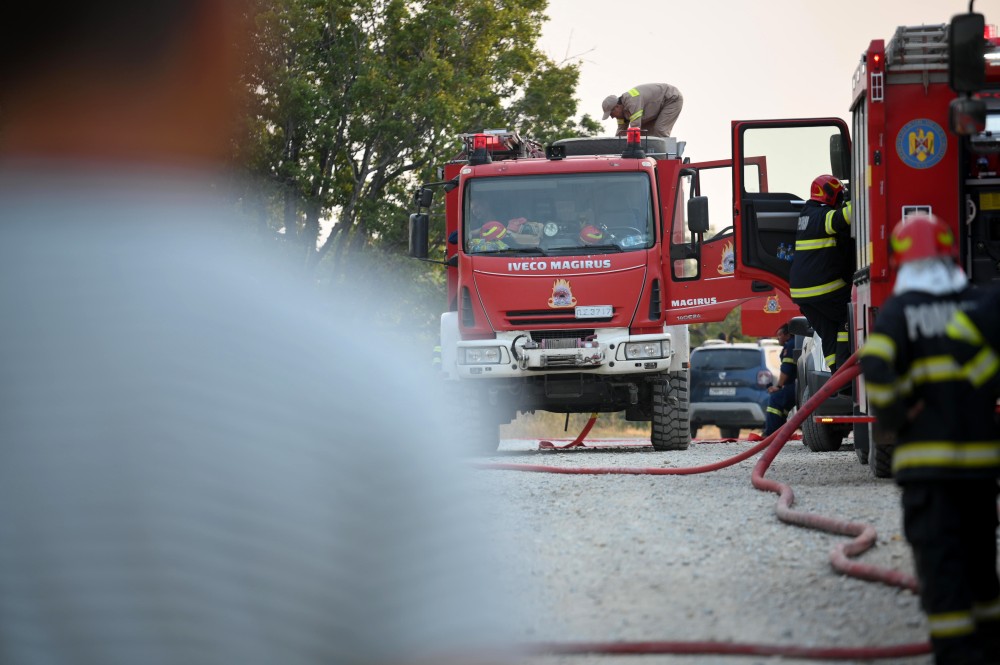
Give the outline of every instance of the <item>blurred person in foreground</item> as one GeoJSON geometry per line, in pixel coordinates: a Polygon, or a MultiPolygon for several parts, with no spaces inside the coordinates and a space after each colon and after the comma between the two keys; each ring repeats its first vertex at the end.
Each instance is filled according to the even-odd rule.
{"type": "MultiPolygon", "coordinates": [[[[481,567],[489,560],[476,525],[483,520],[452,447],[457,443],[422,376],[404,371],[420,357],[397,340],[330,319],[299,284],[285,278],[248,234],[221,190],[236,106],[230,94],[239,72],[242,4],[231,0],[79,3],[41,18],[37,7],[13,6],[0,31],[0,420],[0,660],[4,664],[286,664],[452,662],[476,662],[502,639],[502,624],[487,612],[501,605],[481,567]]],[[[336,303],[345,316],[361,306],[345,297],[336,303]]]]}
{"type": "Polygon", "coordinates": [[[982,293],[972,288],[956,261],[957,254],[952,230],[934,216],[920,214],[905,218],[893,229],[890,240],[894,261],[899,267],[892,294],[878,313],[873,331],[859,353],[866,389],[877,422],[872,445],[893,444],[892,473],[902,489],[903,531],[913,551],[922,607],[926,614],[937,665],[1000,663],[1000,591],[996,563],[997,496],[1000,471],[1000,435],[995,414],[996,394],[976,387],[996,369],[996,356],[970,354],[966,359],[953,354],[946,330],[953,317],[974,306],[982,293]]]}

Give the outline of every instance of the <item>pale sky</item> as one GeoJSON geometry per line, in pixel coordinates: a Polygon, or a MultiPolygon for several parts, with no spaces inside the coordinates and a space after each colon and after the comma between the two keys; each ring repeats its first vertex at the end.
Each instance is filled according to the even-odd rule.
{"type": "MultiPolygon", "coordinates": [[[[873,39],[890,40],[897,26],[948,23],[953,15],[968,11],[968,0],[843,0],[835,3],[810,0],[631,0],[627,2],[588,0],[549,0],[548,21],[539,45],[555,62],[578,59],[582,64],[577,96],[581,110],[600,120],[602,99],[641,83],[664,82],[678,86],[684,97],[684,108],[671,134],[687,143],[685,154],[694,161],[729,158],[729,121],[769,118],[836,116],[849,119],[851,80],[862,54],[873,39]]],[[[974,8],[986,16],[987,23],[1000,22],[998,4],[977,0],[974,8]]],[[[603,122],[607,134],[613,134],[616,125],[612,119],[603,122]]]]}

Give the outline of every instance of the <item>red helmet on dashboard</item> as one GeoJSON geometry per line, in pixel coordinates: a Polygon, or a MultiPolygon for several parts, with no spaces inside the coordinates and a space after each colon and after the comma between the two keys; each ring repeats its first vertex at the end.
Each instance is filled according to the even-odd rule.
{"type": "Polygon", "coordinates": [[[821,203],[832,206],[838,205],[843,200],[844,192],[844,185],[838,179],[831,175],[821,175],[813,180],[810,193],[810,198],[821,203]]]}
{"type": "Polygon", "coordinates": [[[935,215],[919,213],[904,218],[892,231],[890,239],[894,262],[898,265],[913,261],[931,258],[956,258],[956,247],[953,231],[935,215]]]}
{"type": "Polygon", "coordinates": [[[504,224],[498,221],[495,220],[484,223],[480,230],[480,236],[487,240],[497,240],[501,238],[506,234],[507,230],[504,224]]]}
{"type": "Polygon", "coordinates": [[[604,235],[600,228],[593,225],[586,225],[581,230],[579,236],[581,241],[585,244],[589,244],[591,245],[600,243],[603,239],[604,235]]]}

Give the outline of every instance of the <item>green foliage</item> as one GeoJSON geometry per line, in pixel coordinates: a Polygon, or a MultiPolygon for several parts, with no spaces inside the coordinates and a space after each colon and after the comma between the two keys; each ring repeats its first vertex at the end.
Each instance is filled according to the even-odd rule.
{"type": "Polygon", "coordinates": [[[733,342],[749,341],[753,338],[742,336],[740,314],[741,310],[738,306],[730,312],[723,321],[703,324],[693,324],[689,326],[690,338],[690,345],[694,347],[698,346],[708,339],[719,339],[720,334],[725,336],[726,341],[733,342]]]}
{"type": "Polygon", "coordinates": [[[575,124],[578,63],[557,65],[536,48],[548,0],[266,0],[257,0],[252,13],[255,51],[245,83],[249,92],[247,138],[239,153],[255,184],[260,218],[275,231],[280,231],[308,267],[343,273],[358,254],[403,253],[409,193],[416,182],[434,179],[439,165],[458,152],[457,134],[485,128],[506,127],[542,141],[564,136],[595,134],[601,127],[587,115],[575,124]],[[332,221],[332,231],[323,239],[320,220],[332,221]]]}

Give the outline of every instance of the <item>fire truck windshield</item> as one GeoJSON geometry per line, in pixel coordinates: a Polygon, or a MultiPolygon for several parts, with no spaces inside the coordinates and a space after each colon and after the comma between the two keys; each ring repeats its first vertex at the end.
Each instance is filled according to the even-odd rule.
{"type": "Polygon", "coordinates": [[[463,246],[467,253],[542,254],[564,255],[645,250],[655,242],[650,177],[644,172],[626,173],[587,173],[474,178],[466,184],[463,206],[463,246]]]}

